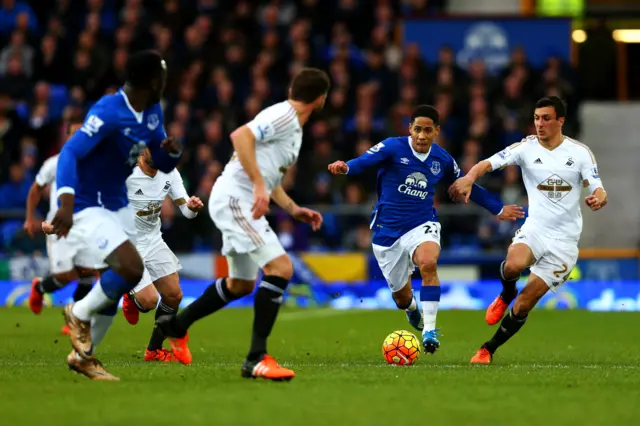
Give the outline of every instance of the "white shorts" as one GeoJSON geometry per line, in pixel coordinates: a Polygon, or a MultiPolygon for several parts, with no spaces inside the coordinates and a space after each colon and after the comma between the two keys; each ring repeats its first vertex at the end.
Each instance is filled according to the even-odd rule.
{"type": "Polygon", "coordinates": [[[516,232],[511,244],[526,244],[531,250],[536,260],[530,269],[532,273],[538,276],[548,285],[551,290],[555,292],[557,288],[566,282],[578,259],[579,251],[577,242],[550,238],[543,235],[532,226],[525,224],[516,232]]]}
{"type": "Polygon", "coordinates": [[[216,227],[221,231],[223,242],[222,253],[227,259],[230,277],[248,280],[255,280],[258,274],[258,270],[274,259],[286,253],[276,234],[269,225],[265,217],[254,221],[251,211],[252,201],[244,200],[224,192],[214,185],[208,205],[209,213],[216,227]]]}
{"type": "Polygon", "coordinates": [[[408,232],[397,240],[390,247],[386,247],[373,244],[373,252],[380,268],[392,292],[400,291],[406,285],[416,266],[413,260],[413,254],[420,244],[427,242],[433,242],[440,245],[440,233],[441,227],[440,223],[434,222],[427,222],[408,232]]]}
{"type": "Polygon", "coordinates": [[[75,265],[91,269],[102,269],[108,266],[105,262],[106,258],[121,245],[128,240],[135,244],[136,232],[133,211],[128,206],[116,211],[112,211],[99,207],[91,207],[74,214],[73,225],[66,239],[67,246],[72,254],[75,265]]]}
{"type": "Polygon", "coordinates": [[[160,279],[167,276],[178,272],[182,267],[178,259],[164,241],[160,235],[147,243],[141,243],[136,246],[142,257],[145,268],[142,279],[134,289],[133,292],[136,293],[160,279]]]}
{"type": "Polygon", "coordinates": [[[50,267],[50,273],[57,274],[69,272],[75,269],[76,263],[75,259],[78,255],[78,250],[71,246],[67,238],[59,238],[55,235],[46,235],[47,251],[50,267]]]}

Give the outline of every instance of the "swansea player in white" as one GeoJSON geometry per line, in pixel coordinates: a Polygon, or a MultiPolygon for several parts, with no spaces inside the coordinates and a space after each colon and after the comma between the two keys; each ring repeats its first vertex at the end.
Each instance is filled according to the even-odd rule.
{"type": "Polygon", "coordinates": [[[584,202],[593,210],[600,210],[607,202],[607,196],[600,179],[594,155],[587,146],[562,134],[566,113],[565,105],[557,96],[538,100],[534,114],[537,135],[526,138],[474,166],[466,176],[458,180],[451,188],[451,193],[456,196],[465,196],[468,200],[471,184],[488,172],[498,170],[510,165],[520,166],[529,200],[529,214],[523,226],[517,231],[500,271],[503,290],[486,311],[486,322],[492,326],[502,320],[501,325],[492,338],[483,344],[472,359],[472,363],[487,364],[491,362],[494,352],[523,326],[529,313],[548,290],[554,291],[567,280],[578,258],[578,243],[582,229],[582,219],[580,207],[581,190],[584,186],[590,190],[584,202]],[[518,296],[516,283],[522,271],[530,267],[531,273],[527,283],[518,296]],[[514,304],[508,315],[503,315],[514,298],[514,304]]]}
{"type": "MultiPolygon", "coordinates": [[[[410,324],[423,332],[423,344],[426,352],[434,353],[440,345],[436,319],[441,293],[440,284],[437,272],[437,263],[440,253],[440,225],[434,205],[435,186],[441,182],[451,183],[462,174],[451,154],[433,142],[440,131],[438,111],[433,106],[423,105],[416,108],[412,115],[409,127],[410,136],[388,138],[375,146],[360,157],[347,162],[337,161],[328,166],[329,171],[334,174],[357,175],[367,168],[374,167],[378,168],[377,188],[378,202],[372,214],[371,227],[373,231],[373,251],[382,272],[393,294],[397,307],[406,311],[410,324]],[[416,265],[419,269],[422,279],[420,298],[423,310],[422,316],[412,290],[411,277],[416,265]]],[[[524,216],[519,206],[503,206],[502,202],[482,187],[475,185],[470,198],[501,219],[513,220],[524,216]]]]}
{"type": "MultiPolygon", "coordinates": [[[[82,258],[77,246],[73,246],[67,239],[60,239],[53,235],[47,235],[47,253],[50,264],[50,274],[43,278],[37,277],[33,279],[29,299],[29,306],[32,313],[39,314],[42,310],[45,294],[54,292],[64,287],[77,278],[78,284],[73,296],[73,301],[79,301],[90,291],[95,277],[94,264],[82,258]]],[[[50,221],[54,216],[58,208],[57,200],[56,171],[59,155],[57,154],[47,159],[38,172],[27,197],[26,214],[24,229],[29,236],[33,237],[36,231],[35,211],[45,188],[49,186],[50,200],[50,206],[45,221],[50,221]]],[[[82,122],[69,124],[68,134],[69,138],[82,126],[82,122]]],[[[68,326],[65,325],[62,330],[62,334],[68,334],[68,326]]]]}
{"type": "MultiPolygon", "coordinates": [[[[160,216],[164,200],[168,195],[186,218],[193,219],[204,206],[200,198],[188,196],[179,172],[176,168],[170,173],[164,173],[155,168],[149,149],[145,150],[139,158],[131,176],[127,180],[128,199],[135,212],[135,224],[137,231],[136,247],[143,259],[145,270],[141,282],[131,291],[125,294],[123,300],[123,313],[128,322],[133,325],[137,324],[140,312],[148,312],[157,307],[156,318],[176,313],[182,299],[178,272],[181,268],[178,259],[164,241],[162,237],[160,216]],[[159,294],[162,298],[158,306],[159,294]]],[[[144,355],[144,361],[176,361],[175,355],[163,348],[164,335],[155,327],[144,355]]]]}
{"type": "Polygon", "coordinates": [[[315,231],[321,227],[322,218],[319,213],[299,206],[287,195],[280,184],[288,168],[296,162],[302,142],[302,128],[314,110],[323,108],[330,85],[327,73],[318,69],[308,68],[300,71],[291,82],[288,100],[269,107],[262,111],[250,122],[235,130],[231,135],[235,153],[214,185],[209,202],[209,214],[223,235],[222,253],[226,256],[229,268],[229,277],[219,279],[205,290],[204,294],[176,316],[158,319],[157,324],[169,339],[175,356],[184,364],[190,364],[192,357],[187,347],[187,330],[195,321],[213,313],[234,300],[253,292],[259,269],[263,271],[264,275],[255,296],[253,331],[250,350],[241,370],[243,377],[250,378],[260,377],[273,380],[289,380],[295,376],[292,370],[281,367],[267,352],[266,343],[274,324],[286,289],[293,272],[292,263],[264,216],[268,210],[270,198],[294,218],[309,223],[315,231]]]}

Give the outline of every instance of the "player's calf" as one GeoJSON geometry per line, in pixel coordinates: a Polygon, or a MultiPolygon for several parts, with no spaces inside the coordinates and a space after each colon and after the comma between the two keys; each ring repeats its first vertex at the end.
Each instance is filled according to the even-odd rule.
{"type": "MultiPolygon", "coordinates": [[[[153,284],[162,297],[160,303],[157,307],[155,317],[156,322],[164,317],[172,318],[177,312],[183,296],[182,291],[180,287],[178,274],[174,273],[159,279],[153,284]]],[[[163,350],[164,336],[160,328],[154,328],[146,351],[156,353],[163,350]]]]}
{"type": "Polygon", "coordinates": [[[422,331],[424,327],[424,322],[421,310],[420,310],[411,285],[411,279],[410,277],[408,283],[398,291],[392,293],[392,296],[398,308],[405,311],[408,320],[411,325],[418,330],[422,331]]]}

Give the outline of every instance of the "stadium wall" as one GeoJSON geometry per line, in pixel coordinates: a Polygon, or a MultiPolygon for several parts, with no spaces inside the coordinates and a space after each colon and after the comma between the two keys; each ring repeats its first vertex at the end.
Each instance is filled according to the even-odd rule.
{"type": "Polygon", "coordinates": [[[638,138],[638,117],[640,117],[640,103],[584,102],[580,112],[582,125],[581,140],[590,147],[597,159],[600,175],[608,192],[609,204],[602,212],[592,213],[583,205],[584,227],[581,242],[581,248],[618,248],[637,249],[640,245],[640,200],[638,186],[640,182],[640,168],[638,164],[640,157],[640,142],[638,138]]]}

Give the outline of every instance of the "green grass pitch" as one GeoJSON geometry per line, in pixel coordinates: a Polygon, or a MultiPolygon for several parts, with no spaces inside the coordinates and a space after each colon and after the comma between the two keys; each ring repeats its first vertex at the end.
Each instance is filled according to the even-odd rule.
{"type": "Polygon", "coordinates": [[[121,425],[333,425],[539,425],[599,425],[616,426],[640,424],[640,313],[592,313],[580,311],[535,311],[518,335],[499,351],[492,366],[469,366],[468,361],[480,344],[495,330],[484,323],[484,312],[441,311],[438,321],[443,333],[442,346],[435,356],[422,356],[413,367],[385,366],[380,347],[388,332],[409,327],[402,312],[374,311],[283,310],[270,342],[271,353],[284,364],[295,369],[297,376],[290,384],[242,380],[238,371],[249,342],[252,312],[244,309],[229,309],[196,324],[191,331],[191,347],[195,362],[189,366],[144,363],[142,356],[153,323],[153,314],[143,315],[137,327],[128,325],[119,312],[117,320],[97,354],[109,371],[121,377],[121,382],[95,383],[66,369],[65,358],[70,349],[67,338],[59,334],[62,318],[60,309],[48,309],[36,317],[24,308],[0,309],[0,425],[121,425]]]}

